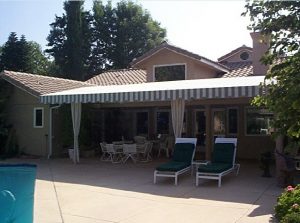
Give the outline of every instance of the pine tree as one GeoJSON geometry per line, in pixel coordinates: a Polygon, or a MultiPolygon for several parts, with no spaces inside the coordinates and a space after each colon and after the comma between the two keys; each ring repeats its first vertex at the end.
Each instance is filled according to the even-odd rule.
{"type": "Polygon", "coordinates": [[[60,17],[56,16],[54,23],[50,24],[51,28],[50,34],[47,39],[49,41],[48,46],[50,47],[47,51],[50,55],[54,57],[56,63],[60,68],[67,78],[78,80],[83,80],[87,72],[87,68],[89,63],[89,59],[91,46],[91,37],[90,28],[91,18],[89,12],[83,11],[83,1],[66,1],[64,4],[65,13],[60,17]]]}
{"type": "Polygon", "coordinates": [[[15,32],[11,32],[8,38],[8,40],[4,45],[2,49],[1,60],[2,65],[2,69],[17,71],[20,69],[20,65],[18,63],[19,54],[18,51],[18,41],[19,41],[16,33],[15,32]]]}
{"type": "Polygon", "coordinates": [[[33,41],[27,41],[25,36],[23,34],[19,40],[16,33],[11,33],[9,36],[8,41],[4,44],[2,48],[2,52],[0,55],[0,71],[5,69],[6,70],[25,72],[36,74],[41,74],[46,75],[50,64],[50,61],[47,59],[42,51],[41,46],[37,43],[33,41]]]}

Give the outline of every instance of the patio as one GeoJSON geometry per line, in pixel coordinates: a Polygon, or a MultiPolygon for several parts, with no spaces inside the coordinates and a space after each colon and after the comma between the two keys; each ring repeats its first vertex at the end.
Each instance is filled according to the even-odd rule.
{"type": "Polygon", "coordinates": [[[156,161],[149,163],[139,163],[113,164],[99,161],[99,159],[82,159],[80,164],[75,165],[68,159],[40,160],[24,159],[22,160],[12,160],[8,162],[17,162],[36,163],[38,167],[35,198],[35,223],[74,223],[78,222],[85,223],[123,222],[121,223],[146,222],[187,222],[191,223],[196,222],[226,222],[230,223],[235,222],[245,223],[250,222],[275,222],[272,215],[276,199],[282,190],[276,186],[275,178],[262,178],[258,163],[242,162],[239,176],[231,175],[224,177],[222,187],[218,189],[216,181],[201,181],[199,187],[195,187],[195,177],[188,174],[182,175],[179,179],[178,186],[174,186],[173,179],[159,179],[157,184],[153,185],[153,168],[164,160],[156,161]]]}

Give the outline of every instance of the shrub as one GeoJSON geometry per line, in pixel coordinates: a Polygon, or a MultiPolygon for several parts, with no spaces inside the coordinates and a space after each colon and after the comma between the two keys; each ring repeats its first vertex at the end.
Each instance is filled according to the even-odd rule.
{"type": "Polygon", "coordinates": [[[281,223],[299,223],[300,221],[300,213],[288,213],[288,215],[287,213],[283,219],[282,219],[281,223]]]}
{"type": "MultiPolygon", "coordinates": [[[[287,223],[294,222],[293,220],[299,219],[300,209],[300,185],[299,185],[294,188],[292,186],[288,186],[278,199],[277,204],[275,207],[275,215],[277,219],[281,222],[283,222],[287,223]]],[[[300,221],[294,221],[296,222],[300,222],[300,221]]]]}

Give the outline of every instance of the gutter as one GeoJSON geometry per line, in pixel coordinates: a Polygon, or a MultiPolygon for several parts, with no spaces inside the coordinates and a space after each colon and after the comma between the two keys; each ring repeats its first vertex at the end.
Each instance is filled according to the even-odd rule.
{"type": "Polygon", "coordinates": [[[49,145],[49,149],[48,152],[47,159],[51,159],[50,158],[52,155],[53,150],[52,145],[52,137],[53,139],[52,132],[52,111],[55,109],[59,108],[62,105],[60,104],[61,105],[48,106],[50,107],[49,112],[49,143],[48,141],[49,145]]]}

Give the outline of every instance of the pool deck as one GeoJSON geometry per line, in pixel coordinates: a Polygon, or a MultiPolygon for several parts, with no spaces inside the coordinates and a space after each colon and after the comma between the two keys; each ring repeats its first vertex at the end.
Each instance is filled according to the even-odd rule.
{"type": "Polygon", "coordinates": [[[156,222],[171,223],[198,223],[202,222],[209,223],[221,222],[226,223],[256,223],[275,222],[273,215],[273,210],[277,197],[283,190],[276,186],[275,178],[263,178],[257,163],[242,163],[239,176],[231,174],[223,177],[221,189],[217,187],[217,180],[201,180],[199,187],[195,187],[195,175],[186,174],[179,177],[178,186],[174,185],[173,179],[159,178],[157,184],[153,185],[153,170],[162,160],[149,163],[142,163],[134,164],[130,162],[123,164],[113,164],[93,159],[83,159],[80,164],[74,165],[69,159],[37,160],[26,159],[28,160],[12,160],[7,162],[34,163],[38,165],[38,169],[35,192],[34,223],[106,223],[110,222],[117,223],[151,223],[156,222]]]}

